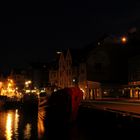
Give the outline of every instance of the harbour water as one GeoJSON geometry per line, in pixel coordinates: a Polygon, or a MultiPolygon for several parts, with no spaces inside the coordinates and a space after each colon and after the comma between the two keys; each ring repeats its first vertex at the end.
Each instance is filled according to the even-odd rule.
{"type": "Polygon", "coordinates": [[[18,109],[15,109],[11,110],[1,110],[0,113],[0,139],[3,140],[13,140],[32,139],[36,139],[37,135],[37,114],[33,113],[31,113],[29,114],[22,111],[19,111],[18,109]]]}
{"type": "Polygon", "coordinates": [[[79,139],[82,135],[79,133],[78,128],[76,123],[69,126],[62,127],[60,123],[58,127],[58,123],[52,123],[52,125],[50,128],[47,124],[46,125],[47,121],[44,121],[44,117],[48,116],[47,115],[45,110],[34,111],[32,110],[27,110],[14,109],[10,110],[1,110],[0,113],[0,140],[37,140],[56,139],[54,138],[61,139],[75,139],[73,138],[79,139]]]}
{"type": "Polygon", "coordinates": [[[68,140],[87,140],[98,139],[102,138],[102,136],[105,138],[111,138],[113,133],[114,137],[125,137],[131,134],[133,135],[133,137],[138,135],[139,133],[140,123],[140,119],[134,119],[124,116],[117,116],[117,114],[107,113],[103,111],[93,110],[84,109],[80,109],[78,118],[77,122],[74,122],[73,124],[62,127],[60,123],[55,123],[57,122],[52,123],[51,128],[48,124],[48,121],[44,121],[44,118],[47,118],[47,112],[43,110],[44,109],[38,111],[28,110],[12,109],[14,110],[1,110],[0,113],[0,140],[45,140],[58,139],[63,140],[61,139],[68,140]]]}

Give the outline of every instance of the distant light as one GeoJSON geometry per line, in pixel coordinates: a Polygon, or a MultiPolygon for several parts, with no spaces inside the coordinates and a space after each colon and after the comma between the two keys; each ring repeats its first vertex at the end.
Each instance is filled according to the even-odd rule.
{"type": "Polygon", "coordinates": [[[58,89],[54,89],[54,92],[58,91],[56,90],[58,89]]]}
{"type": "Polygon", "coordinates": [[[28,83],[31,84],[33,82],[29,80],[28,83]]]}
{"type": "Polygon", "coordinates": [[[31,90],[27,90],[24,92],[29,93],[31,92],[31,90]]]}
{"type": "Polygon", "coordinates": [[[98,45],[101,45],[100,41],[99,43],[98,41],[98,45]]]}
{"type": "Polygon", "coordinates": [[[25,85],[28,85],[32,83],[32,81],[30,79],[29,81],[25,81],[25,85]]]}
{"type": "Polygon", "coordinates": [[[31,90],[32,93],[36,93],[36,90],[31,90]]]}
{"type": "Polygon", "coordinates": [[[127,39],[124,35],[121,39],[122,44],[123,43],[126,43],[127,41],[127,39]]]}
{"type": "Polygon", "coordinates": [[[83,93],[85,93],[85,90],[82,88],[79,89],[82,90],[83,93]]]}
{"type": "Polygon", "coordinates": [[[0,84],[0,88],[2,88],[3,83],[1,81],[0,84]]]}
{"type": "Polygon", "coordinates": [[[41,90],[40,92],[45,92],[45,90],[41,90]]]}
{"type": "Polygon", "coordinates": [[[8,113],[6,121],[6,139],[10,140],[12,135],[12,132],[11,134],[12,130],[11,132],[12,128],[12,114],[10,113],[8,113]]]}
{"type": "Polygon", "coordinates": [[[73,79],[73,83],[74,82],[77,80],[73,79]]]}
{"type": "Polygon", "coordinates": [[[60,54],[63,52],[58,51],[55,53],[60,54]]]}

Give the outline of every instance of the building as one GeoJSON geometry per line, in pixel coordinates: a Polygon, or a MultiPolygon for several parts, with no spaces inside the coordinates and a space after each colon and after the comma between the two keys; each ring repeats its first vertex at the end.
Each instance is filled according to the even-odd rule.
{"type": "Polygon", "coordinates": [[[55,62],[52,68],[49,73],[49,82],[53,85],[59,88],[69,87],[77,85],[83,90],[85,99],[93,99],[107,97],[115,97],[139,98],[140,71],[140,60],[139,56],[140,52],[140,32],[128,32],[123,37],[115,35],[108,36],[108,35],[92,43],[85,47],[80,50],[72,50],[70,49],[66,51],[59,53],[59,56],[55,62]]]}
{"type": "Polygon", "coordinates": [[[140,97],[140,55],[139,55],[129,58],[128,63],[128,84],[129,85],[125,86],[124,91],[125,94],[127,94],[127,96],[131,98],[135,98],[139,99],[140,97]]]}
{"type": "Polygon", "coordinates": [[[122,85],[127,84],[128,80],[127,65],[127,60],[124,48],[124,44],[122,45],[119,40],[115,39],[117,38],[113,36],[107,36],[101,40],[94,43],[90,48],[90,50],[86,57],[87,80],[88,82],[89,80],[91,84],[92,83],[89,89],[88,95],[90,99],[94,98],[111,97],[118,97],[120,96],[122,92],[120,88],[122,85]]]}
{"type": "Polygon", "coordinates": [[[49,69],[48,71],[49,67],[49,64],[47,63],[43,63],[33,62],[35,63],[30,63],[29,65],[26,69],[26,80],[31,80],[32,82],[33,89],[35,87],[39,89],[43,88],[47,86],[49,77],[48,78],[49,69]]]}
{"type": "Polygon", "coordinates": [[[61,52],[60,55],[59,53],[57,59],[56,60],[52,62],[52,66],[50,71],[49,72],[49,82],[50,82],[52,86],[57,86],[59,88],[71,87],[73,85],[72,78],[73,76],[77,76],[77,74],[75,74],[75,71],[77,71],[77,69],[72,68],[72,58],[69,50],[66,52],[61,52]]]}
{"type": "Polygon", "coordinates": [[[23,87],[24,89],[26,78],[25,71],[20,69],[14,69],[14,71],[13,69],[8,77],[8,79],[12,79],[15,85],[18,89],[18,90],[22,91],[23,87]]]}
{"type": "MultiPolygon", "coordinates": [[[[96,75],[94,75],[94,71],[96,71],[88,65],[90,64],[88,63],[93,64],[95,59],[96,62],[96,60],[90,49],[86,47],[86,48],[79,50],[73,49],[69,49],[66,51],[59,53],[59,55],[57,58],[57,60],[53,61],[51,70],[49,72],[49,82],[53,87],[62,88],[68,87],[79,86],[80,88],[83,92],[83,99],[92,99],[101,98],[101,85],[99,77],[98,76],[98,80],[96,79],[96,75]],[[92,56],[94,58],[89,58],[92,56]]],[[[109,61],[103,58],[103,60],[108,62],[109,61]]],[[[93,49],[94,46],[93,45],[91,49],[93,49]]],[[[99,58],[102,54],[102,52],[101,55],[98,55],[99,58]]]]}

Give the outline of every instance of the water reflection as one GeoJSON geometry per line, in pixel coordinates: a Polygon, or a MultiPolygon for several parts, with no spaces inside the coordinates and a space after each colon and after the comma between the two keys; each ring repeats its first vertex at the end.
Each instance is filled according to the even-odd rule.
{"type": "Polygon", "coordinates": [[[35,140],[39,139],[36,137],[38,137],[37,130],[37,121],[38,117],[37,119],[38,114],[37,111],[29,110],[20,110],[20,116],[19,131],[19,139],[28,140],[35,140]]]}
{"type": "Polygon", "coordinates": [[[55,123],[51,123],[51,127],[48,127],[48,122],[46,121],[47,115],[45,110],[43,109],[41,109],[37,112],[30,111],[16,110],[10,110],[0,111],[0,140],[21,140],[36,140],[51,139],[57,136],[63,137],[66,131],[59,128],[61,127],[55,123]]]}
{"type": "Polygon", "coordinates": [[[31,113],[19,110],[15,109],[17,110],[6,110],[0,111],[0,140],[4,139],[7,140],[15,140],[24,139],[28,140],[33,139],[37,139],[37,111],[35,114],[31,112],[31,113]]]}
{"type": "Polygon", "coordinates": [[[48,112],[47,112],[42,109],[37,112],[32,111],[14,110],[6,110],[0,111],[0,140],[50,140],[54,139],[75,140],[88,140],[95,139],[97,135],[98,140],[101,132],[102,133],[106,132],[107,136],[109,131],[110,132],[112,132],[112,130],[118,134],[122,134],[118,132],[122,132],[127,135],[128,133],[121,130],[128,130],[128,129],[132,130],[131,128],[135,129],[135,127],[138,131],[140,125],[140,121],[139,119],[131,120],[131,124],[126,118],[122,117],[118,119],[115,114],[108,114],[104,115],[104,120],[102,119],[102,115],[100,111],[95,111],[89,112],[81,110],[77,123],[76,123],[69,125],[63,126],[61,122],[54,121],[54,119],[51,123],[51,119],[48,119],[48,112]],[[124,125],[124,121],[129,123],[124,125]],[[118,124],[123,126],[118,128],[118,124]]]}
{"type": "Polygon", "coordinates": [[[7,116],[6,127],[6,132],[5,130],[6,138],[7,140],[11,140],[12,138],[12,114],[10,113],[9,112],[7,116]]]}
{"type": "Polygon", "coordinates": [[[27,123],[24,130],[24,139],[30,140],[31,136],[31,132],[32,126],[30,123],[27,123]]]}
{"type": "Polygon", "coordinates": [[[46,114],[45,110],[39,110],[38,115],[38,137],[39,139],[43,138],[44,132],[45,134],[45,129],[44,122],[46,114]]]}
{"type": "Polygon", "coordinates": [[[1,128],[3,135],[4,133],[3,138],[4,136],[6,140],[12,140],[14,136],[14,139],[17,140],[18,138],[18,125],[19,119],[18,110],[14,110],[16,111],[11,111],[5,112],[1,113],[3,112],[0,112],[0,128],[1,128]]]}
{"type": "MultiPolygon", "coordinates": [[[[72,131],[71,131],[68,132],[67,129],[63,128],[61,128],[60,123],[57,122],[53,123],[49,123],[49,126],[48,124],[48,120],[46,119],[48,114],[47,113],[44,109],[41,109],[41,110],[34,112],[30,110],[31,111],[15,110],[6,110],[0,111],[0,140],[40,140],[57,138],[58,139],[68,139],[69,135],[73,136],[72,131]],[[69,132],[71,133],[69,134],[68,134],[69,132]]],[[[76,132],[75,129],[74,132],[76,132]]]]}
{"type": "Polygon", "coordinates": [[[15,113],[15,119],[14,123],[15,129],[14,127],[15,139],[17,140],[18,138],[18,129],[19,117],[18,110],[16,108],[15,113]]]}

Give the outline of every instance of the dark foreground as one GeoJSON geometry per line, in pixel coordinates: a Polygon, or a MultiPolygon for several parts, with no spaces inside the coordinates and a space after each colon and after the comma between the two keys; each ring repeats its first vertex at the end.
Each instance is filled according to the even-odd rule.
{"type": "Polygon", "coordinates": [[[111,112],[107,112],[102,110],[95,110],[82,107],[79,110],[77,121],[73,122],[74,123],[68,124],[64,123],[62,119],[58,120],[57,116],[56,115],[55,120],[49,119],[47,119],[48,113],[42,109],[42,110],[37,111],[29,110],[16,110],[18,109],[10,110],[1,110],[0,113],[0,140],[45,140],[58,139],[63,140],[61,139],[68,140],[84,140],[105,139],[126,138],[132,136],[133,140],[135,137],[139,137],[140,123],[140,119],[138,118],[133,118],[129,116],[125,116],[111,112]]]}

